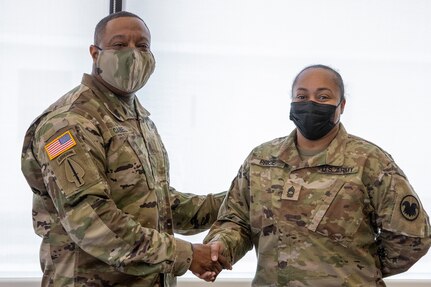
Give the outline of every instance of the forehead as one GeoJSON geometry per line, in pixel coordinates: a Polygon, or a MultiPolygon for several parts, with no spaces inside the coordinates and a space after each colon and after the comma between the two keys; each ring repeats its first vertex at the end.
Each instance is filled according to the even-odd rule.
{"type": "Polygon", "coordinates": [[[106,25],[105,30],[103,34],[102,39],[107,40],[117,36],[131,36],[143,38],[150,40],[150,33],[148,29],[144,23],[139,19],[135,17],[118,17],[120,18],[115,18],[109,21],[106,25]]]}
{"type": "Polygon", "coordinates": [[[335,76],[331,71],[325,69],[319,68],[311,68],[304,71],[299,75],[295,84],[295,87],[299,88],[300,87],[311,88],[315,87],[316,88],[323,88],[338,89],[338,87],[335,76]]]}

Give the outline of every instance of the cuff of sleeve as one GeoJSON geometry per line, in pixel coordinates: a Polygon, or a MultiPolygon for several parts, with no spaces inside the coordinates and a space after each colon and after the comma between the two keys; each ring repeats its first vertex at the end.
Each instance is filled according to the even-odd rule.
{"type": "Polygon", "coordinates": [[[211,238],[205,238],[203,242],[205,244],[209,244],[214,243],[216,242],[221,243],[224,249],[222,253],[223,257],[224,255],[228,261],[232,264],[234,263],[233,253],[231,251],[230,253],[229,247],[223,237],[223,236],[217,234],[211,238]]]}
{"type": "Polygon", "coordinates": [[[205,244],[213,242],[221,241],[224,245],[225,243],[222,236],[220,234],[216,234],[212,236],[206,236],[203,241],[204,245],[205,244]]]}
{"type": "Polygon", "coordinates": [[[189,268],[191,264],[193,255],[192,244],[189,242],[177,238],[175,239],[176,251],[176,255],[175,259],[173,263],[172,273],[176,276],[180,276],[184,274],[189,268]]]}

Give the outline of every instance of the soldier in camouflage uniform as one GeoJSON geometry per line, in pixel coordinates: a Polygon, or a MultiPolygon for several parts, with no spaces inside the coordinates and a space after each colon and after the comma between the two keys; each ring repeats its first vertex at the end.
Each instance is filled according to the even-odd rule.
{"type": "Polygon", "coordinates": [[[42,286],[175,286],[175,276],[181,275],[189,269],[196,273],[212,276],[221,271],[223,261],[215,264],[210,260],[210,247],[202,244],[192,244],[174,237],[173,232],[184,234],[195,234],[209,228],[216,218],[224,193],[202,196],[178,192],[169,185],[169,166],[167,154],[154,124],[149,118],[149,114],[140,104],[134,93],[144,85],[154,69],[154,59],[149,49],[150,35],[145,23],[136,15],[124,11],[102,19],[96,27],[94,44],[89,48],[94,61],[92,76],[85,73],[81,84],[59,99],[32,123],[26,134],[22,154],[22,170],[34,194],[33,209],[33,220],[35,232],[43,238],[40,253],[43,275],[42,286]]]}
{"type": "Polygon", "coordinates": [[[396,165],[390,155],[376,145],[348,133],[339,121],[345,105],[343,81],[338,73],[327,66],[317,65],[308,67],[299,73],[292,86],[292,100],[290,116],[297,128],[287,137],[279,138],[256,147],[247,158],[233,182],[219,213],[218,218],[204,242],[212,242],[214,255],[221,251],[233,264],[254,246],[257,254],[257,267],[252,286],[386,286],[382,278],[405,271],[427,252],[431,243],[429,219],[418,198],[401,169],[396,165]]]}

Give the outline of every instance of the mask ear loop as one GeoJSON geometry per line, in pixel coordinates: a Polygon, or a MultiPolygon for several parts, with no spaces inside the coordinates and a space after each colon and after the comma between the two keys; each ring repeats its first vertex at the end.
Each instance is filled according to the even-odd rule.
{"type": "MultiPolygon", "coordinates": [[[[344,98],[342,99],[340,99],[340,101],[336,106],[335,110],[334,111],[334,115],[335,117],[335,112],[336,110],[341,104],[344,100],[344,98]]],[[[340,118],[341,118],[339,115],[338,119],[339,120],[335,123],[332,124],[336,125],[340,122],[340,118]]]]}
{"type": "MultiPolygon", "coordinates": [[[[100,75],[100,71],[97,65],[97,61],[95,64],[96,65],[95,70],[95,72],[98,74],[96,75],[100,75]]],[[[94,47],[100,51],[103,51],[103,49],[96,45],[93,45],[94,47]]],[[[97,56],[100,56],[100,52],[99,55],[97,56]]]]}

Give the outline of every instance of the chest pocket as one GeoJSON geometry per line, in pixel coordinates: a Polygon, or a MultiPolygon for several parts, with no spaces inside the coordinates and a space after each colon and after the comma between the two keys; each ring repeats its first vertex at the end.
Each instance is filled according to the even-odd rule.
{"type": "Polygon", "coordinates": [[[133,134],[129,134],[131,135],[128,135],[127,140],[130,145],[135,153],[138,157],[147,180],[148,187],[151,191],[152,190],[154,189],[155,181],[153,170],[149,156],[149,153],[144,141],[143,138],[133,134]]]}
{"type": "Polygon", "coordinates": [[[298,231],[306,229],[326,237],[344,246],[349,246],[364,219],[364,209],[365,195],[363,190],[359,186],[347,178],[355,175],[355,170],[351,174],[341,175],[328,175],[328,183],[323,187],[318,183],[311,183],[306,180],[310,175],[309,171],[303,170],[298,174],[292,175],[290,169],[284,163],[276,162],[270,164],[256,161],[250,164],[250,190],[253,200],[250,208],[251,230],[256,235],[265,230],[269,234],[273,234],[274,228],[282,225],[289,229],[298,231]]]}
{"type": "Polygon", "coordinates": [[[250,191],[252,199],[250,209],[250,222],[252,231],[255,236],[261,233],[267,235],[274,234],[276,229],[277,214],[281,208],[279,197],[281,197],[285,183],[285,178],[288,177],[288,173],[283,162],[273,161],[252,160],[250,166],[250,191]]]}
{"type": "Polygon", "coordinates": [[[337,242],[344,246],[348,246],[352,240],[360,225],[364,219],[364,192],[356,185],[338,178],[331,186],[321,193],[321,203],[317,205],[315,210],[311,215],[310,220],[306,225],[306,229],[328,237],[332,240],[337,242]]]}
{"type": "Polygon", "coordinates": [[[154,178],[152,172],[151,165],[148,157],[148,153],[141,137],[133,133],[123,133],[112,138],[110,143],[109,150],[107,157],[108,162],[107,175],[110,180],[110,184],[113,190],[121,190],[120,194],[116,193],[113,195],[123,197],[124,192],[130,191],[137,186],[142,185],[144,189],[154,190],[154,178]]]}

